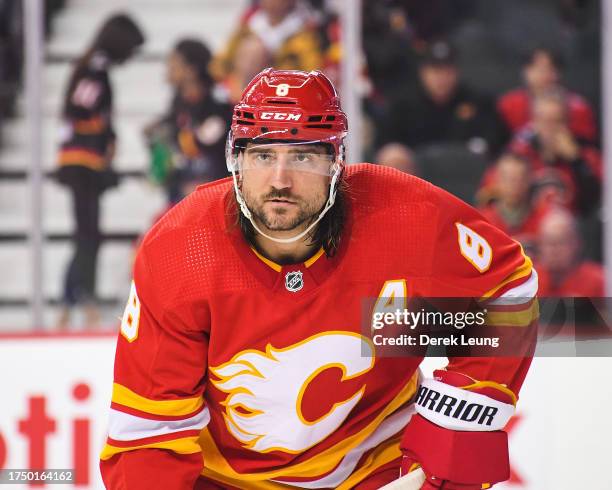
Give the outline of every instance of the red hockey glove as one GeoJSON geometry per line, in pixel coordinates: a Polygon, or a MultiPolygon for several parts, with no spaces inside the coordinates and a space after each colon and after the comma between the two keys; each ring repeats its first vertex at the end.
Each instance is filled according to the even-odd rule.
{"type": "Polygon", "coordinates": [[[512,392],[503,386],[492,382],[477,382],[465,375],[448,371],[434,371],[434,379],[425,380],[420,386],[415,403],[417,413],[413,416],[404,433],[401,446],[403,452],[402,475],[420,466],[428,478],[421,488],[428,490],[478,490],[489,488],[493,484],[509,478],[509,465],[507,435],[502,430],[514,412],[516,398],[512,392]]]}

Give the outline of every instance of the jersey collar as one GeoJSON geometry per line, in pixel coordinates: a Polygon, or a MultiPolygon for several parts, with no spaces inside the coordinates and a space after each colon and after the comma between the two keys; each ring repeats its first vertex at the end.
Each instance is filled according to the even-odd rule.
{"type": "Polygon", "coordinates": [[[239,227],[234,224],[230,225],[231,220],[236,217],[228,216],[228,236],[238,255],[248,270],[259,282],[272,291],[293,296],[297,298],[302,295],[316,288],[328,278],[341,262],[346,250],[350,233],[350,223],[346,224],[340,247],[335,257],[328,257],[322,248],[310,258],[304,262],[284,265],[278,264],[266,258],[253,248],[245,239],[239,227]]]}

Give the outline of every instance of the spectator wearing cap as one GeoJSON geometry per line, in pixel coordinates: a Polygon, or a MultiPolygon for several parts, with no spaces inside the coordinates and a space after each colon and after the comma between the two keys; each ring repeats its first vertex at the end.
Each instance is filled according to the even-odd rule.
{"type": "Polygon", "coordinates": [[[596,298],[604,296],[604,273],[603,268],[600,264],[582,259],[581,254],[582,243],[575,218],[566,210],[558,209],[548,214],[540,226],[538,238],[538,260],[537,269],[539,277],[539,288],[538,295],[542,297],[587,297],[596,298]]]}
{"type": "Polygon", "coordinates": [[[419,87],[415,90],[407,90],[389,103],[389,112],[379,133],[377,142],[379,146],[391,141],[400,142],[416,149],[420,146],[441,143],[465,143],[471,149],[479,153],[485,153],[496,148],[500,137],[500,124],[495,113],[493,104],[484,97],[474,92],[461,83],[459,70],[456,63],[456,54],[448,43],[440,41],[432,44],[419,64],[419,87]]]}
{"type": "Polygon", "coordinates": [[[517,155],[507,153],[500,156],[496,164],[495,181],[495,198],[481,209],[482,214],[492,223],[500,229],[521,243],[528,254],[534,248],[540,224],[552,207],[547,201],[533,199],[533,178],[531,164],[525,159],[517,155]]]}
{"type": "MultiPolygon", "coordinates": [[[[530,51],[523,64],[522,75],[524,86],[510,91],[502,95],[497,102],[497,109],[510,134],[516,133],[531,120],[533,101],[537,96],[560,86],[561,58],[552,50],[542,46],[530,51]]],[[[597,141],[597,135],[598,131],[594,114],[590,104],[581,96],[573,92],[567,91],[568,127],[575,137],[593,143],[597,141]]]]}
{"type": "Polygon", "coordinates": [[[212,66],[212,71],[216,79],[221,81],[226,79],[234,69],[234,64],[241,62],[237,59],[238,49],[242,41],[247,37],[255,35],[262,42],[272,59],[272,65],[278,69],[293,69],[309,71],[315,69],[321,68],[323,64],[323,58],[320,40],[312,13],[305,4],[296,0],[260,0],[259,5],[254,9],[248,12],[241,24],[231,37],[227,45],[215,59],[212,66]]]}
{"type": "Polygon", "coordinates": [[[536,183],[544,185],[548,193],[556,194],[557,202],[581,214],[589,213],[598,203],[601,187],[602,169],[601,156],[598,150],[591,145],[581,142],[572,132],[569,126],[569,114],[567,93],[561,89],[553,89],[537,96],[532,104],[532,121],[515,135],[509,146],[511,151],[523,156],[532,163],[536,183]]]}

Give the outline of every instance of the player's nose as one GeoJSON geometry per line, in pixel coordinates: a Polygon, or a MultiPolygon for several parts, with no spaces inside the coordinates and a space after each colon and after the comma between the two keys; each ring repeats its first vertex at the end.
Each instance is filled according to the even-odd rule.
{"type": "Polygon", "coordinates": [[[274,187],[278,189],[285,188],[290,188],[292,185],[292,173],[290,170],[289,163],[286,155],[281,155],[278,159],[272,170],[271,178],[270,184],[274,187]]]}

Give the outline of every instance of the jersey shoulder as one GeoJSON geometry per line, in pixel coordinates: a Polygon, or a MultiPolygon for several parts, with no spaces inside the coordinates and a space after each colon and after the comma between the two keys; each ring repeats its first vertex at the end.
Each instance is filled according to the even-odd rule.
{"type": "Polygon", "coordinates": [[[439,189],[432,184],[415,176],[399,171],[393,168],[382,165],[367,163],[360,163],[347,166],[345,176],[348,194],[354,202],[370,210],[389,207],[394,204],[430,201],[437,199],[436,195],[439,189]]]}
{"type": "Polygon", "coordinates": [[[169,233],[175,233],[179,230],[198,228],[203,228],[212,230],[221,228],[225,226],[222,212],[228,192],[231,191],[230,179],[223,179],[199,186],[196,190],[166,212],[146,234],[144,240],[144,244],[152,242],[169,233]]]}
{"type": "Polygon", "coordinates": [[[360,270],[360,279],[364,279],[378,271],[385,274],[397,274],[400,269],[410,270],[414,276],[429,276],[440,216],[440,200],[444,198],[444,192],[432,184],[419,178],[382,165],[366,164],[354,164],[346,168],[344,193],[347,197],[351,239],[350,257],[355,261],[350,264],[354,275],[360,270]]]}
{"type": "Polygon", "coordinates": [[[139,250],[137,260],[145,260],[148,271],[148,279],[156,289],[162,288],[164,297],[170,302],[200,299],[212,292],[247,287],[251,278],[239,264],[239,258],[231,242],[231,210],[229,206],[232,189],[230,179],[224,179],[201,186],[166,213],[146,235],[139,250]]]}
{"type": "Polygon", "coordinates": [[[364,163],[351,165],[346,170],[346,192],[349,197],[354,214],[356,219],[361,219],[380,213],[384,213],[388,216],[383,221],[391,219],[398,225],[415,225],[415,220],[424,219],[431,225],[435,224],[441,209],[462,208],[472,209],[470,206],[446,191],[420,178],[383,165],[364,163]]]}

